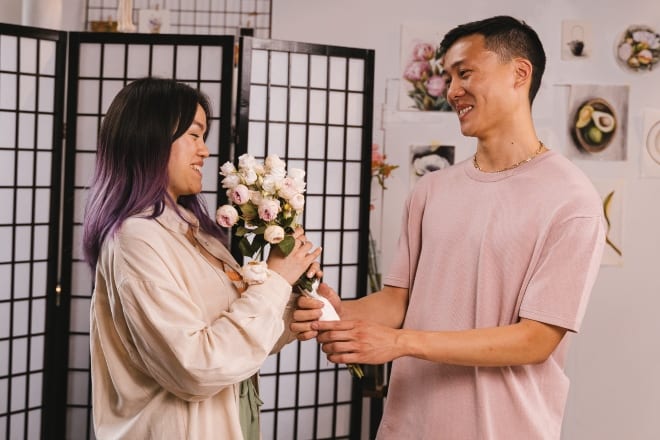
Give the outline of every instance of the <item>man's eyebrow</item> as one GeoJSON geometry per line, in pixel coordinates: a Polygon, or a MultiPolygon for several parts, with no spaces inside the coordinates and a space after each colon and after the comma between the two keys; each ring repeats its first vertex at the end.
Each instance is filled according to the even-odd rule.
{"type": "Polygon", "coordinates": [[[452,63],[449,67],[445,67],[445,70],[450,69],[454,69],[456,68],[464,62],[464,60],[463,59],[459,59],[452,63]]]}

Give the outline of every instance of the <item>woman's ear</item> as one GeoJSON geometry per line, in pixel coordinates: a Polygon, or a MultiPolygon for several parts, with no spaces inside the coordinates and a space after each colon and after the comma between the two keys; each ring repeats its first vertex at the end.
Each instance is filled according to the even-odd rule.
{"type": "Polygon", "coordinates": [[[524,58],[519,57],[513,60],[514,65],[515,81],[514,83],[516,87],[526,86],[529,87],[531,83],[531,80],[533,67],[530,61],[524,58]]]}

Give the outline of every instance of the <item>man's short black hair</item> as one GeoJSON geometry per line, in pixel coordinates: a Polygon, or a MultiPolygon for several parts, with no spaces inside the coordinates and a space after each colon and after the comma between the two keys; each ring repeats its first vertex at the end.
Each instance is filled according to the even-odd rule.
{"type": "Polygon", "coordinates": [[[533,67],[529,96],[530,104],[532,103],[539,89],[545,68],[546,58],[543,46],[536,32],[525,22],[509,16],[497,16],[490,18],[459,25],[447,33],[440,44],[440,50],[443,55],[458,39],[477,34],[485,37],[485,48],[497,54],[501,61],[509,61],[516,57],[521,57],[530,61],[533,67]]]}

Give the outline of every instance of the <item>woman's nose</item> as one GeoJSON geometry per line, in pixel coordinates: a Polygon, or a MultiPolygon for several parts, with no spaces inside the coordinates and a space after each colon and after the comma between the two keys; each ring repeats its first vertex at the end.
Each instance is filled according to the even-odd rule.
{"type": "Polygon", "coordinates": [[[202,144],[199,150],[199,155],[203,157],[208,157],[210,156],[210,152],[208,146],[207,146],[205,141],[202,141],[202,144]]]}

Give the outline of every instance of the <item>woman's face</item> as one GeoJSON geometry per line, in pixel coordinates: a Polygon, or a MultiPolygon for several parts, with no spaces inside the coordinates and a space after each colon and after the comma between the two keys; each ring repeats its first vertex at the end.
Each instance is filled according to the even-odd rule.
{"type": "Polygon", "coordinates": [[[206,115],[202,107],[198,105],[194,119],[189,128],[178,138],[172,143],[168,165],[168,192],[175,202],[179,196],[197,194],[201,192],[202,188],[202,167],[205,158],[209,156],[209,151],[204,141],[203,137],[207,127],[206,115]]]}

